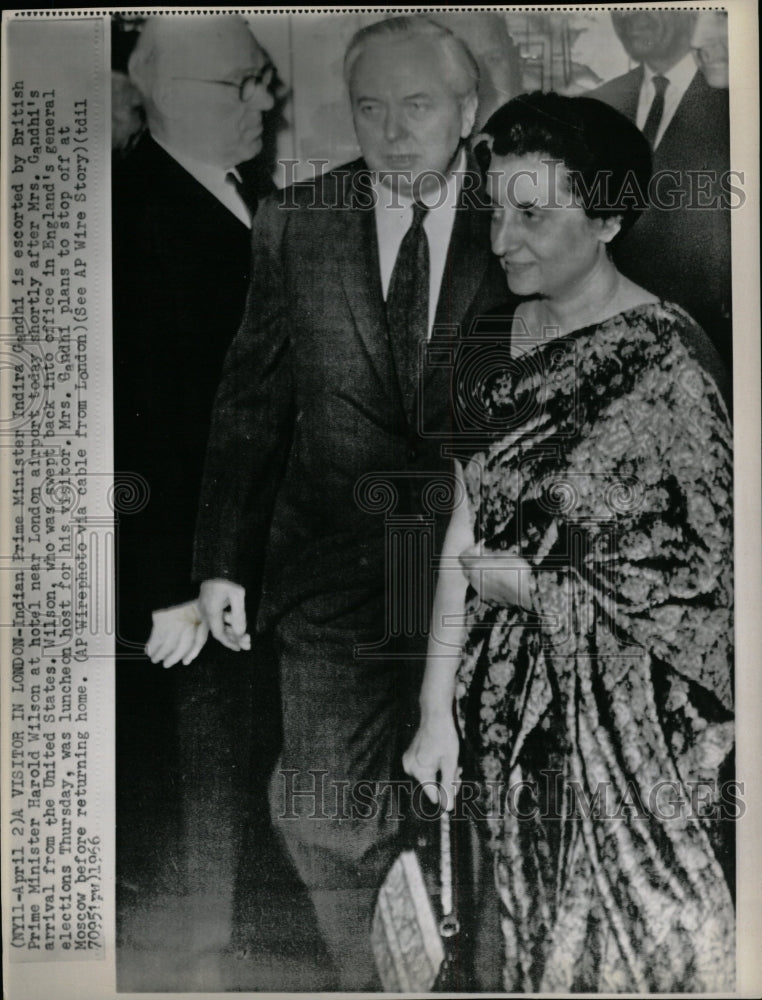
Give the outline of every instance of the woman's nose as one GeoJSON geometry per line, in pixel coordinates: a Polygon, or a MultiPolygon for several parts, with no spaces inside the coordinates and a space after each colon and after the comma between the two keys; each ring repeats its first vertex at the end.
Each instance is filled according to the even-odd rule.
{"type": "Polygon", "coordinates": [[[491,244],[493,252],[498,256],[502,256],[515,248],[519,241],[519,235],[517,227],[513,225],[505,212],[493,219],[491,230],[491,244]]]}

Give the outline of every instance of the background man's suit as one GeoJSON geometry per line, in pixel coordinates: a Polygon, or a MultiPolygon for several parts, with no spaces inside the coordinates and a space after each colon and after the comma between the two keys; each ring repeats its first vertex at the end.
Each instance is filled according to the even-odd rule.
{"type": "MultiPolygon", "coordinates": [[[[659,296],[682,305],[706,331],[729,369],[732,356],[731,307],[730,213],[727,208],[682,208],[666,211],[651,207],[622,239],[615,243],[614,256],[617,264],[626,275],[659,296]]],[[[729,117],[728,90],[710,88],[701,72],[697,71],[654,152],[654,171],[676,171],[680,180],[662,182],[663,193],[676,186],[687,193],[690,182],[686,171],[713,171],[718,178],[729,169],[729,117]]],[[[590,96],[605,101],[635,122],[643,71],[641,66],[590,92],[590,96]]],[[[718,195],[719,183],[713,183],[709,195],[718,195]]]]}
{"type": "MultiPolygon", "coordinates": [[[[405,725],[405,713],[416,697],[425,643],[434,573],[425,560],[410,572],[417,591],[403,602],[417,619],[409,634],[383,645],[386,633],[399,631],[389,616],[392,585],[385,567],[403,565],[389,540],[390,519],[404,520],[410,536],[432,535],[432,552],[439,546],[448,518],[448,503],[426,491],[433,481],[448,483],[449,461],[441,449],[449,429],[451,400],[448,363],[427,366],[416,400],[403,401],[390,349],[380,278],[374,213],[364,186],[365,208],[352,205],[350,192],[359,186],[364,164],[359,160],[343,175],[338,171],[280,195],[291,207],[262,204],[253,229],[252,283],[243,324],[227,358],[213,420],[195,556],[196,579],[226,578],[249,587],[262,550],[266,549],[258,627],[277,625],[285,741],[272,789],[271,807],[286,841],[314,900],[323,931],[339,969],[342,988],[360,988],[373,980],[367,939],[373,894],[397,846],[398,824],[384,817],[385,796],[374,819],[336,821],[305,818],[312,802],[283,795],[289,781],[298,789],[320,788],[320,770],[352,787],[359,780],[401,777],[400,756],[413,730],[405,725]],[[357,644],[381,643],[379,659],[353,656],[357,644]]],[[[462,206],[456,212],[435,322],[467,331],[473,319],[507,299],[505,278],[489,248],[490,211],[462,206]]],[[[430,347],[450,347],[447,333],[435,331],[430,347]]],[[[324,802],[325,812],[337,809],[331,789],[324,802]]]]}
{"type": "MultiPolygon", "coordinates": [[[[194,663],[167,671],[139,655],[151,629],[151,611],[194,599],[198,589],[191,581],[192,546],[210,414],[225,354],[241,320],[249,280],[250,230],[146,133],[128,157],[114,171],[113,198],[115,469],[119,473],[138,473],[148,483],[149,499],[143,510],[118,514],[118,607],[119,643],[117,744],[120,871],[135,881],[135,867],[145,873],[141,893],[156,887],[151,875],[172,865],[185,873],[185,887],[223,934],[228,927],[238,838],[244,815],[249,768],[251,684],[255,654],[234,655],[210,642],[194,663]],[[156,829],[155,816],[175,815],[175,831],[156,829]]],[[[275,690],[258,694],[260,699],[277,705],[275,690]]],[[[208,933],[208,923],[195,921],[200,933],[208,933]]]]}
{"type": "Polygon", "coordinates": [[[129,613],[135,628],[122,638],[145,642],[152,611],[194,599],[198,592],[190,578],[194,528],[210,414],[225,354],[241,320],[248,282],[250,230],[145,133],[135,150],[115,172],[113,199],[114,233],[115,379],[117,470],[137,472],[146,478],[152,495],[144,513],[124,518],[123,530],[150,531],[151,559],[141,552],[133,594],[136,602],[122,610],[122,619],[129,613]]]}

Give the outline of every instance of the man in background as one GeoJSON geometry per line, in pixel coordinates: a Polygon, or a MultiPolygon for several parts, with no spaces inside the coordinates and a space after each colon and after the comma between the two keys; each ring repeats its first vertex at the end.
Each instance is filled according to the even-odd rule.
{"type": "Polygon", "coordinates": [[[692,40],[692,49],[697,65],[705,77],[710,87],[727,89],[729,85],[729,62],[728,17],[727,11],[710,11],[699,13],[696,23],[692,40]]]}
{"type": "MultiPolygon", "coordinates": [[[[117,782],[119,880],[122,908],[145,903],[169,872],[177,875],[167,890],[189,894],[174,925],[179,945],[193,948],[194,936],[207,947],[224,946],[229,934],[238,838],[245,808],[249,766],[251,683],[261,650],[236,658],[214,643],[189,665],[206,636],[194,598],[197,590],[191,583],[192,544],[211,409],[225,354],[241,319],[249,277],[250,235],[256,192],[252,179],[263,143],[263,114],[273,106],[270,63],[241,17],[149,17],[129,60],[129,78],[142,97],[147,129],[113,173],[113,249],[115,464],[116,476],[118,557],[117,782]],[[152,663],[178,667],[169,673],[145,660],[145,645],[152,663]],[[125,504],[126,487],[135,491],[125,504]]],[[[267,716],[277,719],[275,688],[258,695],[267,716]]],[[[277,738],[273,721],[272,732],[258,733],[264,758],[277,738]]]]}
{"type": "Polygon", "coordinates": [[[479,72],[466,44],[426,16],[388,18],[359,31],[350,43],[343,63],[362,159],[286,192],[260,208],[253,230],[252,283],[244,321],[226,360],[212,425],[197,539],[194,573],[201,582],[202,609],[214,635],[233,650],[246,644],[244,597],[259,594],[258,553],[267,551],[257,625],[276,629],[282,686],[283,748],[272,786],[271,810],[312,899],[343,990],[378,989],[369,937],[373,900],[385,871],[400,848],[400,827],[388,780],[402,776],[400,755],[410,737],[428,628],[435,553],[443,537],[449,506],[450,370],[446,363],[423,364],[427,340],[446,359],[474,320],[508,298],[504,276],[489,246],[490,214],[468,181],[480,185],[463,148],[475,122],[479,72]],[[408,563],[388,534],[394,523],[404,524],[408,563]],[[352,810],[352,797],[364,783],[371,810],[352,810]],[[336,795],[348,794],[346,815],[336,795]]]}
{"type": "Polygon", "coordinates": [[[732,363],[730,213],[722,183],[729,169],[729,118],[728,91],[710,87],[694,60],[691,45],[697,14],[691,11],[637,10],[611,13],[614,28],[629,57],[640,65],[589,93],[606,102],[633,120],[649,139],[654,153],[654,173],[665,172],[656,189],[663,205],[653,204],[613,250],[616,262],[627,276],[661,297],[681,304],[706,331],[729,370],[732,363]]]}

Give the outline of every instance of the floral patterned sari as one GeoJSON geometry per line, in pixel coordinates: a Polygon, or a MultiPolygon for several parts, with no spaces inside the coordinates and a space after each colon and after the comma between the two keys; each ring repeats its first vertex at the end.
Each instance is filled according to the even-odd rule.
{"type": "Polygon", "coordinates": [[[483,604],[470,591],[469,631],[456,687],[460,725],[479,762],[482,805],[487,813],[505,943],[504,986],[507,991],[708,991],[734,988],[734,916],[732,898],[721,866],[723,834],[733,836],[725,771],[733,747],[731,427],[725,403],[700,359],[703,334],[680,308],[662,303],[639,306],[592,327],[534,346],[508,369],[483,381],[481,402],[498,431],[465,466],[476,539],[489,548],[523,555],[533,568],[529,587],[534,611],[483,604]]]}

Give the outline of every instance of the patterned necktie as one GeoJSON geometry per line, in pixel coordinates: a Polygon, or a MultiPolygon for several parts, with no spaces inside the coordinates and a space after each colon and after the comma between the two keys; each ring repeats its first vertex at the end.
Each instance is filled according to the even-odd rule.
{"type": "Polygon", "coordinates": [[[255,194],[244,184],[236,173],[230,171],[225,174],[226,181],[234,187],[249,213],[251,219],[253,220],[258,205],[258,201],[255,194]]]}
{"type": "Polygon", "coordinates": [[[665,99],[665,92],[669,82],[668,78],[661,75],[656,75],[652,78],[655,90],[655,95],[648,113],[643,129],[643,133],[650,145],[652,149],[656,147],[656,139],[663,116],[665,99]]]}
{"type": "Polygon", "coordinates": [[[427,341],[429,313],[429,244],[423,224],[428,208],[416,201],[412,206],[413,220],[401,243],[390,281],[386,303],[387,316],[391,346],[400,385],[408,412],[413,405],[419,377],[419,361],[420,343],[427,341]]]}

